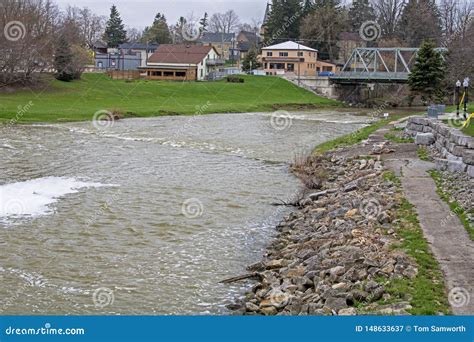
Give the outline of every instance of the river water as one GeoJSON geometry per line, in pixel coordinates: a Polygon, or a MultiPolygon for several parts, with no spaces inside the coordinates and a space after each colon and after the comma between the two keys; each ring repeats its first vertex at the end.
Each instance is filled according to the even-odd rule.
{"type": "Polygon", "coordinates": [[[297,155],[307,154],[317,144],[360,128],[368,122],[368,118],[340,112],[314,113],[270,114],[262,113],[167,117],[115,121],[112,125],[94,125],[90,122],[47,125],[0,127],[0,314],[126,314],[136,315],[177,314],[227,314],[225,305],[245,291],[244,284],[222,285],[220,280],[245,273],[246,266],[259,260],[274,233],[274,226],[290,209],[272,206],[274,202],[291,199],[300,186],[299,181],[288,172],[288,164],[297,155]]]}

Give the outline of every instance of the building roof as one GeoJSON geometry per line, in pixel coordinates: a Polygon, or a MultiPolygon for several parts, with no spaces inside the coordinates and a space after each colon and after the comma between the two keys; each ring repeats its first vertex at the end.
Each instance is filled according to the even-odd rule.
{"type": "Polygon", "coordinates": [[[97,40],[93,43],[93,47],[96,48],[107,48],[107,43],[104,41],[99,39],[97,40]]]}
{"type": "Polygon", "coordinates": [[[124,43],[119,45],[119,48],[122,49],[134,49],[147,50],[159,48],[157,47],[160,45],[156,44],[150,44],[135,42],[131,42],[133,43],[124,43]]]}
{"type": "Polygon", "coordinates": [[[296,50],[311,51],[315,52],[319,51],[311,48],[301,44],[291,41],[286,41],[288,42],[281,43],[274,45],[262,48],[262,50],[296,50]]]}
{"type": "Polygon", "coordinates": [[[201,62],[213,48],[212,46],[191,45],[187,45],[181,44],[182,45],[161,44],[148,60],[148,63],[157,63],[155,64],[163,63],[186,64],[197,64],[201,62]]]}
{"type": "Polygon", "coordinates": [[[201,36],[200,41],[206,43],[215,43],[228,42],[232,42],[233,37],[234,39],[234,34],[232,33],[209,32],[203,32],[202,37],[201,36]]]}
{"type": "Polygon", "coordinates": [[[250,42],[254,43],[258,43],[259,42],[259,38],[255,32],[247,31],[241,31],[240,30],[239,35],[244,35],[245,39],[250,42]]]}
{"type": "Polygon", "coordinates": [[[244,52],[248,51],[253,47],[257,48],[256,47],[256,45],[257,44],[246,41],[239,41],[237,45],[238,50],[244,52]]]}

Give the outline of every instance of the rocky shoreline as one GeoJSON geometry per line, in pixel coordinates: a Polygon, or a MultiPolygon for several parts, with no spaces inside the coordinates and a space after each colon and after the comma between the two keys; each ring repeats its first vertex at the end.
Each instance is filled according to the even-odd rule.
{"type": "Polygon", "coordinates": [[[358,314],[407,315],[411,307],[409,294],[404,298],[392,298],[384,286],[394,279],[414,279],[418,273],[416,262],[402,251],[393,246],[401,240],[397,233],[397,218],[396,211],[401,198],[397,181],[386,174],[379,156],[346,156],[338,151],[337,155],[330,153],[319,156],[312,156],[303,163],[293,166],[293,170],[312,190],[304,195],[298,203],[298,209],[286,217],[277,227],[278,235],[269,247],[262,261],[247,268],[258,281],[245,296],[229,306],[236,314],[251,315],[354,315],[358,314]]]}

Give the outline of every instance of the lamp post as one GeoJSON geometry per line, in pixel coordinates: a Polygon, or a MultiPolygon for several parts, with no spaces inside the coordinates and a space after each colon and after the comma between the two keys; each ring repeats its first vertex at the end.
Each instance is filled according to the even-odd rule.
{"type": "Polygon", "coordinates": [[[467,76],[464,80],[463,84],[464,90],[464,119],[467,120],[467,113],[468,97],[469,79],[467,76]]]}
{"type": "Polygon", "coordinates": [[[460,80],[457,80],[455,88],[455,93],[456,109],[456,113],[457,117],[459,117],[460,101],[460,90],[461,84],[460,80]]]}

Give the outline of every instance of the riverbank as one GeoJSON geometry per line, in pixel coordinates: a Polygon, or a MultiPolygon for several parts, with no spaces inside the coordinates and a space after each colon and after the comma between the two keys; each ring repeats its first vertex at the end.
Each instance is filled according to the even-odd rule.
{"type": "Polygon", "coordinates": [[[13,120],[17,123],[81,121],[92,120],[97,111],[108,111],[116,113],[121,117],[146,117],[168,115],[198,115],[212,113],[269,112],[281,109],[288,110],[299,110],[342,106],[339,102],[318,96],[278,77],[241,76],[245,79],[245,83],[229,83],[224,80],[212,82],[174,82],[141,80],[131,81],[113,80],[104,74],[84,74],[81,80],[70,82],[63,82],[47,78],[42,87],[11,91],[4,89],[0,93],[0,122],[13,120]]]}
{"type": "Polygon", "coordinates": [[[395,129],[379,129],[387,124],[380,122],[371,127],[316,148],[315,152],[307,161],[293,166],[293,170],[306,185],[310,184],[313,188],[306,191],[296,203],[297,210],[287,217],[277,228],[278,234],[275,240],[269,247],[262,261],[249,267],[257,282],[243,299],[230,307],[240,314],[291,315],[310,315],[403,314],[430,315],[449,314],[451,310],[441,269],[425,237],[426,232],[422,229],[416,208],[406,199],[401,179],[392,170],[385,165],[385,160],[403,160],[404,156],[417,161],[417,147],[412,143],[403,141],[395,142],[386,137],[395,129]]]}

